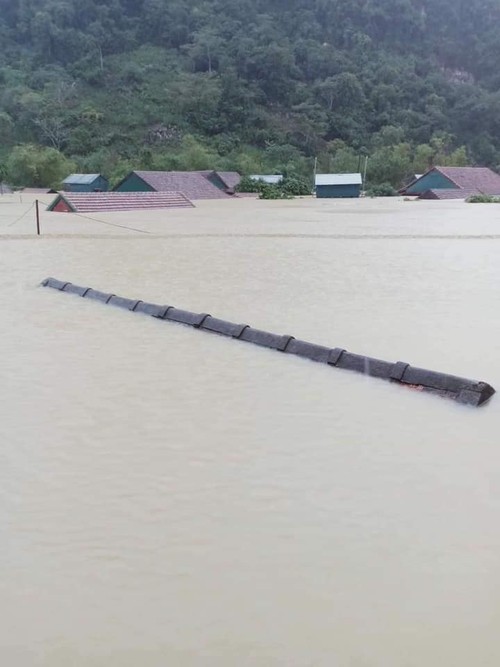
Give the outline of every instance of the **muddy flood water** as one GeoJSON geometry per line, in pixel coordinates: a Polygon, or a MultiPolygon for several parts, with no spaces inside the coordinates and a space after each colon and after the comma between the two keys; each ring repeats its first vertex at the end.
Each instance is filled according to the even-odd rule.
{"type": "Polygon", "coordinates": [[[47,275],[125,296],[182,307],[350,351],[483,380],[500,389],[500,206],[387,200],[265,202],[251,199],[198,203],[196,209],[89,215],[101,221],[42,211],[42,238],[34,237],[33,197],[0,196],[0,665],[17,667],[498,667],[500,660],[500,397],[479,410],[336,369],[37,287],[47,275]]]}

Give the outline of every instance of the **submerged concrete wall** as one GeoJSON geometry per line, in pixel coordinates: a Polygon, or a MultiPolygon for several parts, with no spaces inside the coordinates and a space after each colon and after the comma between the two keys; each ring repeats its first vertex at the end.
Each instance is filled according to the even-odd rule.
{"type": "Polygon", "coordinates": [[[300,340],[290,335],[279,335],[253,328],[248,325],[235,323],[216,318],[206,313],[195,313],[170,306],[150,303],[139,300],[129,299],[48,277],[41,285],[122,308],[134,312],[139,312],[160,319],[179,323],[297,356],[338,368],[352,371],[402,384],[417,390],[430,392],[453,399],[461,403],[476,406],[484,404],[496,392],[489,384],[446,374],[413,367],[403,362],[393,363],[351,353],[341,348],[330,348],[300,340]]]}

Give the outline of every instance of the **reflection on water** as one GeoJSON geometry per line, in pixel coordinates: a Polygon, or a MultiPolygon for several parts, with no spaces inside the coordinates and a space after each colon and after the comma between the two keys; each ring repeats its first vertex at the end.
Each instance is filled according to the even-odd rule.
{"type": "MultiPolygon", "coordinates": [[[[169,222],[152,220],[153,236],[92,237],[85,223],[45,217],[53,238],[1,238],[0,353],[2,379],[0,386],[1,602],[0,657],[8,667],[210,666],[351,667],[498,667],[500,655],[496,637],[499,620],[499,399],[480,410],[308,362],[36,287],[47,274],[149,301],[165,302],[365,354],[477,378],[500,387],[499,248],[493,220],[484,220],[483,209],[442,203],[443,208],[401,209],[401,202],[340,205],[331,209],[333,229],[324,224],[324,203],[300,202],[257,209],[260,202],[229,202],[235,220],[209,202],[169,222]],[[84,238],[57,238],[65,223],[84,238]]],[[[126,224],[147,224],[128,216],[126,224]]]]}

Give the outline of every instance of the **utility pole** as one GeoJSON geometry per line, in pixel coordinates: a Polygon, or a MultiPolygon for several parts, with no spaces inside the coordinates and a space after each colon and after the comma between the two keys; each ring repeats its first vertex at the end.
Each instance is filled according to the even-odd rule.
{"type": "Polygon", "coordinates": [[[39,203],[38,198],[35,203],[36,211],[36,219],[37,231],[37,235],[40,236],[40,224],[39,207],[39,203]]]}
{"type": "Polygon", "coordinates": [[[364,174],[363,177],[363,189],[366,190],[366,177],[368,160],[368,156],[365,156],[364,174]]]}

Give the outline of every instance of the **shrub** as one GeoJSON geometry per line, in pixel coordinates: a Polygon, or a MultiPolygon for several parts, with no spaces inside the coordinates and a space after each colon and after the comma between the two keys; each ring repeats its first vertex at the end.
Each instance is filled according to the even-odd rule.
{"type": "Polygon", "coordinates": [[[304,196],[311,195],[312,191],[312,187],[308,181],[304,179],[296,177],[285,177],[279,186],[286,194],[293,196],[304,196]]]}
{"type": "Polygon", "coordinates": [[[287,193],[281,186],[281,184],[274,185],[263,183],[261,186],[260,192],[259,199],[264,199],[268,200],[273,199],[290,199],[294,197],[287,193]]]}
{"type": "Polygon", "coordinates": [[[54,148],[45,147],[29,144],[24,144],[15,147],[11,152],[6,163],[7,178],[16,186],[59,188],[62,181],[66,176],[74,171],[75,164],[54,148]]]}
{"type": "Polygon", "coordinates": [[[260,180],[254,180],[248,176],[244,176],[235,190],[240,192],[253,193],[260,193],[262,199],[286,199],[298,196],[311,195],[311,185],[305,180],[298,177],[285,177],[280,183],[274,184],[270,184],[260,180]]]}
{"type": "Polygon", "coordinates": [[[388,197],[397,196],[398,193],[390,183],[382,183],[382,184],[371,186],[366,192],[366,196],[371,197],[388,197]]]}
{"type": "Polygon", "coordinates": [[[466,201],[468,203],[500,203],[500,197],[484,194],[476,194],[478,195],[473,195],[469,197],[466,201]]]}
{"type": "Polygon", "coordinates": [[[236,192],[253,193],[258,193],[262,191],[262,186],[267,185],[262,181],[255,180],[247,176],[243,176],[240,181],[240,182],[236,187],[236,192]]]}

